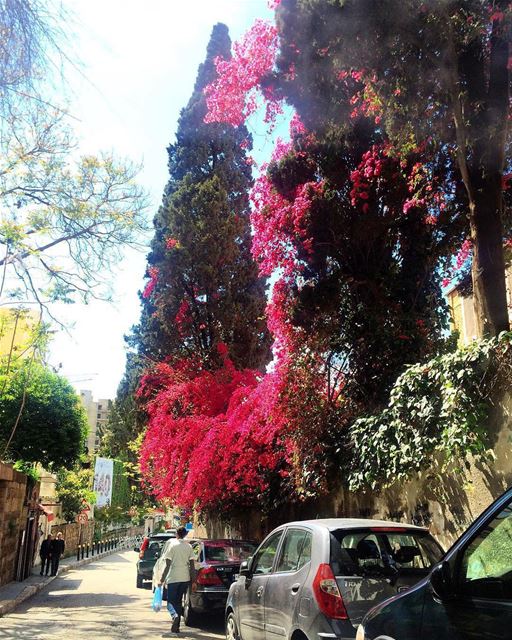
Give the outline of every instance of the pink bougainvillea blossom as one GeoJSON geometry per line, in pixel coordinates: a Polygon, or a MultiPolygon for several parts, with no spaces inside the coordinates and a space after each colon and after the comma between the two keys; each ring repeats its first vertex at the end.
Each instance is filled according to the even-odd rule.
{"type": "MultiPolygon", "coordinates": [[[[228,61],[218,57],[215,61],[218,78],[204,89],[208,110],[204,122],[227,122],[237,127],[259,108],[258,97],[262,95],[261,80],[269,74],[274,67],[278,45],[277,27],[269,21],[257,19],[241,40],[233,44],[233,56],[228,61]]],[[[282,111],[281,100],[275,96],[272,87],[266,87],[265,96],[267,103],[266,119],[269,121],[282,111]]]]}
{"type": "Polygon", "coordinates": [[[178,311],[175,317],[175,322],[179,332],[182,336],[187,334],[189,325],[192,320],[190,312],[190,303],[186,300],[182,300],[178,309],[178,311]]]}
{"type": "Polygon", "coordinates": [[[158,282],[159,269],[153,266],[148,268],[147,272],[149,277],[150,278],[143,291],[142,296],[144,299],[148,299],[152,294],[158,282]]]}
{"type": "Polygon", "coordinates": [[[290,121],[290,127],[289,125],[290,133],[291,137],[304,134],[306,133],[306,129],[299,116],[299,115],[295,112],[290,121]]]}

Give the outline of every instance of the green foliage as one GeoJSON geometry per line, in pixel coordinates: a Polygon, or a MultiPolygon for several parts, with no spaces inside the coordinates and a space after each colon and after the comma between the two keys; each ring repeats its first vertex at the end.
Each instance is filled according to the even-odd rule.
{"type": "Polygon", "coordinates": [[[131,505],[131,501],[132,493],[127,475],[125,471],[125,467],[124,463],[118,460],[114,460],[113,469],[113,480],[111,506],[114,507],[119,507],[125,511],[129,509],[131,505]]]}
{"type": "Polygon", "coordinates": [[[145,209],[147,203],[144,191],[134,183],[138,168],[109,155],[74,157],[74,143],[62,117],[34,108],[29,112],[13,116],[8,135],[0,140],[0,198],[4,213],[0,227],[0,244],[6,248],[0,259],[0,265],[7,269],[7,294],[13,298],[30,299],[44,306],[54,301],[71,302],[78,296],[86,301],[91,297],[109,296],[104,275],[121,257],[120,249],[127,245],[140,246],[140,237],[146,226],[145,209]]]}
{"type": "Polygon", "coordinates": [[[449,464],[458,470],[462,470],[469,454],[484,456],[488,450],[488,434],[486,421],[489,414],[491,392],[503,378],[510,380],[512,333],[503,333],[498,338],[476,341],[454,352],[441,355],[425,363],[411,366],[398,378],[392,390],[388,407],[379,414],[359,419],[351,426],[352,467],[348,479],[351,490],[384,487],[408,478],[414,473],[428,468],[435,463],[443,469],[449,464]]]}
{"type": "Polygon", "coordinates": [[[13,466],[14,469],[26,475],[31,478],[34,483],[39,482],[41,475],[37,468],[35,467],[34,463],[28,463],[22,460],[17,460],[13,466]]]}
{"type": "Polygon", "coordinates": [[[62,506],[62,512],[63,516],[67,522],[73,522],[80,511],[82,511],[84,503],[94,504],[95,500],[95,493],[91,490],[93,475],[92,468],[82,469],[75,468],[70,470],[60,469],[57,473],[57,479],[56,490],[57,496],[62,506]]]}
{"type": "Polygon", "coordinates": [[[18,360],[10,366],[9,373],[5,362],[0,363],[0,451],[5,452],[6,446],[14,430],[7,454],[9,459],[14,460],[21,459],[29,463],[38,462],[48,469],[71,468],[83,451],[88,429],[86,415],[74,390],[67,380],[46,368],[37,361],[26,360],[22,361],[18,360]]]}
{"type": "Polygon", "coordinates": [[[104,434],[101,441],[100,454],[106,457],[120,460],[133,466],[137,461],[137,454],[130,445],[131,441],[137,437],[139,417],[139,413],[135,398],[137,388],[142,369],[138,362],[137,354],[128,353],[124,375],[118,387],[116,397],[112,404],[104,434]]]}

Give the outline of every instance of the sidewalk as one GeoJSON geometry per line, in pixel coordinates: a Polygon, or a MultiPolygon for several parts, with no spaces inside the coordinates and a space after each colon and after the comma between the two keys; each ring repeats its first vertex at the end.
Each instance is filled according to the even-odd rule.
{"type": "Polygon", "coordinates": [[[113,554],[123,552],[125,548],[119,548],[106,551],[91,557],[78,560],[74,557],[69,557],[62,560],[59,565],[58,576],[50,577],[51,576],[41,577],[39,574],[39,565],[34,567],[32,575],[22,582],[13,581],[0,588],[0,618],[11,612],[20,604],[37,593],[56,578],[62,575],[73,569],[96,561],[113,554]]]}

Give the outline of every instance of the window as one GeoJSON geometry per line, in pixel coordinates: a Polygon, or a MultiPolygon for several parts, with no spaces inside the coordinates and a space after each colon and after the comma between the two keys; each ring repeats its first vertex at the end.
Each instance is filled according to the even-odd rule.
{"type": "Polygon", "coordinates": [[[512,506],[510,502],[477,536],[467,547],[462,558],[461,569],[462,590],[465,594],[476,597],[493,599],[512,600],[512,506]]]}
{"type": "Polygon", "coordinates": [[[413,531],[405,529],[387,530],[375,530],[336,530],[331,533],[331,565],[336,575],[361,576],[378,573],[387,575],[415,573],[421,572],[425,574],[442,557],[442,550],[428,533],[420,531],[413,531]]]}
{"type": "Polygon", "coordinates": [[[99,404],[98,406],[98,410],[102,410],[102,404],[99,404]]]}
{"type": "Polygon", "coordinates": [[[292,572],[297,571],[310,561],[311,557],[311,546],[312,534],[308,531],[300,529],[289,529],[286,534],[278,563],[276,569],[277,572],[292,572]]]}
{"type": "Polygon", "coordinates": [[[205,557],[206,561],[221,562],[240,562],[250,557],[254,552],[256,548],[255,545],[249,543],[234,541],[227,541],[225,542],[208,542],[205,546],[205,557]]]}
{"type": "Polygon", "coordinates": [[[271,536],[260,548],[254,557],[251,569],[254,575],[270,573],[272,569],[279,542],[282,536],[283,531],[278,531],[271,536]]]}

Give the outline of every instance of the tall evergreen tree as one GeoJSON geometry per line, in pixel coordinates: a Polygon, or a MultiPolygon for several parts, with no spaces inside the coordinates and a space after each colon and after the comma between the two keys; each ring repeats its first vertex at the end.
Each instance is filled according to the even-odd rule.
{"type": "Polygon", "coordinates": [[[143,420],[134,398],[144,369],[171,356],[200,356],[205,367],[214,367],[219,364],[217,346],[219,342],[225,343],[235,366],[263,369],[268,361],[270,340],[266,327],[264,282],[260,279],[250,251],[249,190],[252,184],[250,161],[245,153],[252,141],[245,127],[203,123],[206,110],[203,88],[216,77],[214,59],[218,56],[230,58],[231,43],[226,25],[217,24],[213,29],[204,64],[200,65],[192,96],[180,115],[175,142],[168,147],[170,177],[165,189],[162,204],[154,220],[155,233],[148,258],[148,282],[141,296],[142,308],[140,321],[127,340],[130,349],[124,377],[119,387],[104,445],[109,454],[124,458],[127,443],[140,432],[143,420]]]}
{"type": "Polygon", "coordinates": [[[231,43],[226,25],[218,24],[213,28],[205,62],[200,66],[192,97],[180,116],[175,143],[168,147],[170,178],[165,190],[162,204],[154,220],[155,234],[148,259],[148,275],[150,279],[142,296],[143,306],[141,322],[135,331],[134,341],[143,357],[159,361],[170,355],[199,355],[207,366],[215,366],[217,343],[226,343],[233,362],[239,367],[263,368],[268,360],[269,342],[264,314],[265,302],[264,283],[258,276],[250,251],[249,192],[252,183],[250,163],[245,150],[251,142],[246,128],[220,124],[205,124],[206,105],[203,90],[216,76],[214,61],[217,56],[229,59],[231,43]]]}

